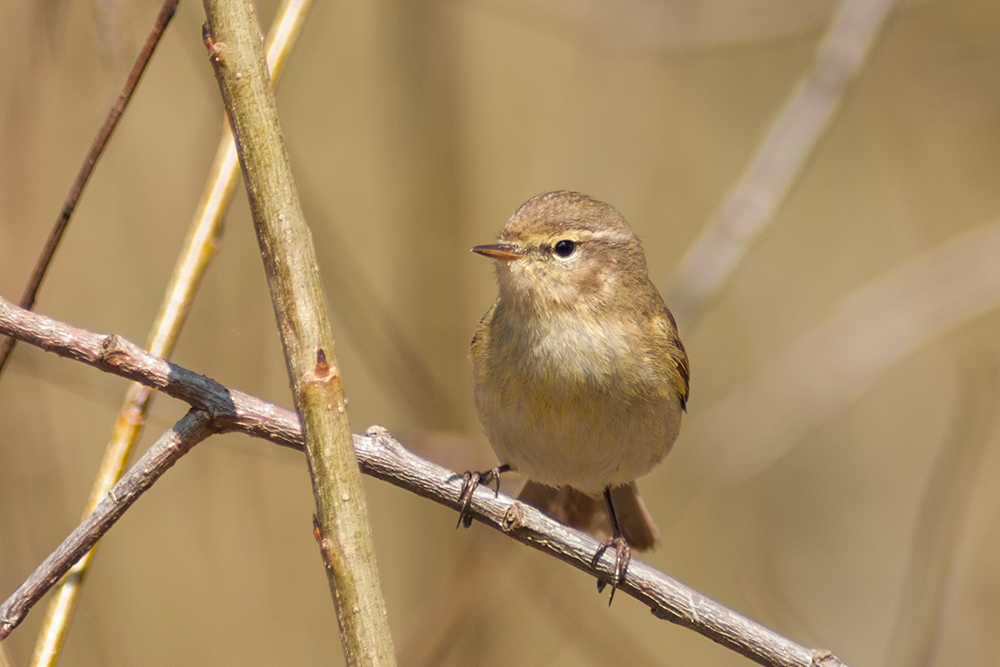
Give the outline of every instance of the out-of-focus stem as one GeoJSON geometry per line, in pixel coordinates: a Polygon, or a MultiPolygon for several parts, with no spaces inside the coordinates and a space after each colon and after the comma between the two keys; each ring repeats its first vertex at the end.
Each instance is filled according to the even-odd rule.
{"type": "Polygon", "coordinates": [[[686,253],[665,295],[673,313],[682,327],[697,317],[706,302],[717,292],[740,261],[751,244],[770,223],[839,105],[849,85],[861,69],[866,56],[895,4],[894,0],[844,0],[818,50],[815,65],[802,79],[782,109],[740,180],[729,193],[718,211],[686,253]]]}

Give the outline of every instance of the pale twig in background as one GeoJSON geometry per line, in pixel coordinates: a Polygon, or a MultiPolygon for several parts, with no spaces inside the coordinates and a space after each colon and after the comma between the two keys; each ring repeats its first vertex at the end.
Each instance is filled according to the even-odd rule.
{"type": "Polygon", "coordinates": [[[1000,307],[1000,222],[994,222],[954,238],[891,271],[853,294],[834,309],[829,317],[779,358],[769,362],[758,376],[698,419],[687,422],[687,436],[703,444],[695,455],[709,473],[730,479],[745,478],[768,466],[792,448],[802,434],[864,391],[884,370],[919,347],[975,317],[1000,307]]]}
{"type": "Polygon", "coordinates": [[[300,203],[271,85],[259,27],[250,1],[203,0],[207,19],[203,36],[236,141],[246,189],[297,410],[303,426],[306,453],[315,502],[318,539],[337,616],[342,647],[348,665],[396,665],[396,661],[359,467],[352,441],[340,371],[312,237],[300,203]]]}
{"type": "MultiPolygon", "coordinates": [[[[0,331],[22,341],[127,378],[142,382],[189,404],[193,409],[186,418],[213,432],[237,431],[285,446],[302,449],[302,433],[298,416],[152,355],[117,336],[95,334],[19,308],[0,297],[0,331]]],[[[649,606],[656,616],[689,628],[763,665],[795,667],[836,667],[843,664],[827,651],[807,649],[707,598],[633,558],[620,590],[649,606]]],[[[473,496],[470,513],[485,524],[517,540],[556,557],[598,578],[608,578],[614,567],[613,556],[604,557],[595,565],[592,560],[598,541],[508,497],[480,488],[473,496]]],[[[9,635],[44,592],[41,583],[53,584],[100,535],[91,533],[111,528],[106,513],[117,519],[138,496],[127,491],[138,481],[161,473],[148,466],[171,453],[159,451],[184,446],[183,441],[166,435],[130,470],[87,520],[63,543],[76,545],[57,559],[51,556],[24,585],[0,606],[0,640],[9,635]]],[[[461,498],[462,476],[410,453],[382,429],[373,426],[365,437],[353,436],[354,450],[363,472],[449,507],[458,508],[461,498]]]]}
{"type": "Polygon", "coordinates": [[[845,0],[818,50],[815,66],[798,85],[758,149],[750,165],[696,241],[686,252],[671,283],[665,291],[666,300],[682,327],[696,318],[706,300],[716,293],[739,262],[752,242],[770,223],[837,108],[850,83],[859,71],[881,28],[893,7],[893,0],[845,0]]]}
{"type": "MultiPolygon", "coordinates": [[[[155,20],[153,28],[129,75],[124,86],[92,144],[64,202],[60,215],[55,224],[37,261],[20,302],[21,307],[31,309],[34,305],[38,291],[81,195],[111,135],[130,100],[149,61],[167,26],[175,13],[179,0],[165,0],[155,20]]],[[[11,338],[0,338],[0,374],[3,369],[16,343],[11,338]]]]}
{"type": "Polygon", "coordinates": [[[976,479],[986,453],[998,434],[1000,407],[997,400],[998,368],[975,369],[963,385],[952,429],[937,455],[926,485],[913,534],[914,543],[904,583],[897,621],[888,646],[886,664],[890,667],[911,667],[934,664],[934,652],[940,637],[942,612],[954,571],[958,548],[976,483],[976,479]]]}
{"type": "MultiPolygon", "coordinates": [[[[170,358],[197,289],[216,250],[221,236],[223,219],[234,192],[239,172],[239,165],[232,133],[225,119],[225,126],[207,182],[147,342],[147,349],[157,357],[170,358]]],[[[85,518],[104,497],[119,478],[144,427],[153,396],[153,390],[140,384],[135,384],[128,389],[83,514],[85,518]]],[[[45,667],[55,664],[65,639],[83,580],[93,555],[92,549],[75,565],[50,601],[34,649],[30,666],[45,667]]],[[[267,39],[267,56],[272,86],[278,82],[313,0],[286,0],[280,9],[267,39]]]]}

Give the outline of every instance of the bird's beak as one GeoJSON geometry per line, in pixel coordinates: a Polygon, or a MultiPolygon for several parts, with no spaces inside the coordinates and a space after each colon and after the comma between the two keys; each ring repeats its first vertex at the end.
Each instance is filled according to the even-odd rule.
{"type": "Polygon", "coordinates": [[[523,253],[518,251],[516,247],[512,245],[504,243],[479,245],[472,248],[471,251],[484,256],[501,261],[510,261],[526,257],[523,253]]]}

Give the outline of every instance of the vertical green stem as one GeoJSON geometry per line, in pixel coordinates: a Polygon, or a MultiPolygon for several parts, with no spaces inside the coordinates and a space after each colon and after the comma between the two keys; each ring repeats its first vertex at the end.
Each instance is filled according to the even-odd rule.
{"type": "Polygon", "coordinates": [[[304,428],[307,457],[314,490],[319,541],[337,611],[345,654],[349,665],[395,665],[395,659],[376,563],[359,468],[354,451],[340,376],[310,230],[306,225],[291,172],[290,164],[267,73],[260,31],[249,0],[204,0],[207,17],[205,40],[235,136],[252,213],[278,323],[298,413],[304,428]]]}

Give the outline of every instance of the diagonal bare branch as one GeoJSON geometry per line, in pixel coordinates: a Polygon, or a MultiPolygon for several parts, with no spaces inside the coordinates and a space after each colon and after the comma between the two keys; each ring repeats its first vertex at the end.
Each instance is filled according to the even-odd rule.
{"type": "MultiPolygon", "coordinates": [[[[302,449],[302,438],[297,415],[155,357],[117,336],[95,334],[19,308],[0,298],[0,332],[56,353],[157,388],[192,405],[191,419],[208,419],[207,432],[238,431],[285,446],[302,449]]],[[[764,665],[776,667],[837,667],[844,664],[827,651],[807,649],[688,588],[638,560],[632,561],[620,590],[649,606],[657,617],[683,625],[764,665]]],[[[483,523],[598,578],[610,576],[614,563],[609,555],[593,566],[591,560],[599,544],[594,538],[570,528],[509,497],[482,488],[475,493],[470,508],[471,514],[483,523]]],[[[386,430],[373,426],[365,436],[354,436],[355,450],[363,472],[446,506],[458,508],[463,480],[458,474],[419,457],[403,448],[386,430]]],[[[13,597],[0,605],[0,639],[7,636],[27,611],[26,601],[13,597]],[[23,610],[16,619],[11,610],[15,608],[23,610]]],[[[50,557],[29,581],[54,582],[73,565],[69,555],[50,557]]],[[[118,485],[129,484],[133,476],[149,475],[141,459],[118,485]]],[[[92,539],[77,528],[66,541],[76,544],[92,539]]],[[[115,503],[102,501],[97,511],[113,511],[115,503]]],[[[106,525],[92,515],[87,522],[106,525]]],[[[109,497],[119,498],[118,486],[109,497]]]]}

